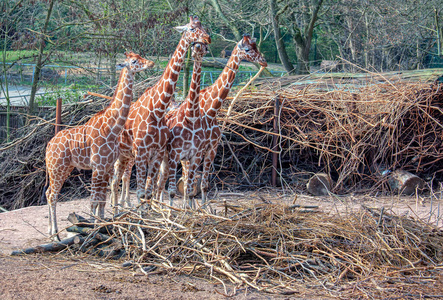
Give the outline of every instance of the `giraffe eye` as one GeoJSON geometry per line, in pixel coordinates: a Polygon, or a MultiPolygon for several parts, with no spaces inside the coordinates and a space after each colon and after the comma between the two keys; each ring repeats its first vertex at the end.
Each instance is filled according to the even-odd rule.
{"type": "Polygon", "coordinates": [[[190,30],[191,32],[195,32],[197,30],[195,28],[191,28],[190,30]]]}
{"type": "Polygon", "coordinates": [[[136,61],[135,59],[131,61],[132,64],[136,64],[137,63],[137,59],[136,61]]]}

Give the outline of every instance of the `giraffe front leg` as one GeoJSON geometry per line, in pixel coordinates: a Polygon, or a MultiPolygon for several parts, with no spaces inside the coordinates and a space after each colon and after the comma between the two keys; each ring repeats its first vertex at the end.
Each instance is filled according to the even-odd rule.
{"type": "Polygon", "coordinates": [[[140,156],[142,155],[139,155],[135,157],[136,175],[137,188],[136,193],[138,204],[142,204],[142,198],[145,198],[146,194],[145,189],[145,184],[146,176],[147,172],[146,155],[140,156]]]}
{"type": "Polygon", "coordinates": [[[159,201],[163,202],[163,197],[166,184],[167,180],[168,180],[169,172],[168,156],[166,153],[161,164],[159,173],[158,178],[157,186],[156,199],[159,201]]]}
{"type": "Polygon", "coordinates": [[[168,196],[169,195],[170,206],[173,206],[174,197],[176,196],[177,187],[176,186],[177,182],[176,181],[176,177],[178,161],[177,155],[175,151],[171,151],[171,153],[169,156],[168,163],[169,167],[168,172],[169,176],[168,196]]]}
{"type": "Polygon", "coordinates": [[[152,197],[154,191],[155,185],[154,180],[157,179],[160,167],[164,153],[164,151],[158,153],[154,155],[149,164],[147,174],[145,188],[146,201],[150,201],[152,197]]]}
{"type": "Polygon", "coordinates": [[[194,186],[197,168],[198,168],[202,160],[201,154],[197,156],[195,156],[192,160],[187,162],[186,164],[187,170],[187,174],[185,183],[184,187],[185,197],[188,198],[189,204],[190,207],[195,209],[196,208],[195,197],[194,186]]]}
{"type": "Polygon", "coordinates": [[[107,197],[107,186],[112,173],[111,169],[107,171],[106,170],[103,176],[103,181],[100,183],[99,188],[99,201],[98,216],[102,219],[104,219],[105,215],[105,209],[107,197]]]}
{"type": "Polygon", "coordinates": [[[115,162],[114,167],[114,173],[113,178],[111,184],[111,193],[110,200],[111,206],[113,209],[113,213],[116,214],[118,213],[118,200],[117,202],[119,185],[120,178],[122,178],[123,172],[125,168],[124,166],[124,162],[119,159],[115,162]]]}
{"type": "Polygon", "coordinates": [[[52,191],[51,187],[49,187],[46,192],[46,196],[48,204],[49,212],[48,234],[49,234],[51,238],[55,241],[60,241],[60,239],[58,235],[58,230],[56,214],[56,203],[58,199],[58,192],[56,193],[52,192],[52,191]]]}
{"type": "Polygon", "coordinates": [[[133,160],[132,160],[128,162],[122,177],[122,191],[121,195],[120,202],[119,202],[121,206],[130,207],[132,207],[130,199],[129,191],[130,189],[130,179],[134,162],[133,160]]]}
{"type": "MultiPolygon", "coordinates": [[[[91,198],[91,213],[92,215],[102,219],[104,218],[104,208],[106,201],[106,194],[102,195],[106,190],[107,181],[105,180],[109,179],[109,175],[107,174],[106,170],[99,170],[95,169],[92,174],[91,185],[91,191],[92,189],[91,198]]],[[[96,222],[100,221],[96,217],[96,222]]]]}
{"type": "Polygon", "coordinates": [[[212,165],[216,155],[218,143],[214,146],[211,146],[208,150],[204,158],[203,167],[203,171],[201,181],[201,185],[202,205],[206,204],[207,199],[207,195],[209,188],[209,176],[212,165]]]}
{"type": "Polygon", "coordinates": [[[46,196],[49,209],[49,219],[48,232],[52,239],[56,241],[60,241],[58,233],[57,219],[56,214],[56,206],[58,199],[60,191],[64,183],[72,171],[74,167],[70,166],[67,167],[59,164],[49,170],[49,183],[50,185],[45,194],[46,196]]]}

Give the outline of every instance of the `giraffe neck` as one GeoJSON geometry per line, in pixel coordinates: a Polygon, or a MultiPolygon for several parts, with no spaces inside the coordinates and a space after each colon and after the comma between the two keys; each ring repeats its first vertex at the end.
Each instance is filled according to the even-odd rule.
{"type": "Polygon", "coordinates": [[[147,89],[140,99],[142,105],[148,108],[149,115],[155,117],[159,122],[163,117],[165,112],[174,93],[179,76],[184,60],[184,58],[190,45],[185,39],[183,35],[171,59],[166,67],[160,80],[151,89],[147,89]]]}
{"type": "Polygon", "coordinates": [[[200,115],[199,106],[200,83],[201,81],[201,67],[202,61],[199,59],[195,59],[194,63],[193,72],[190,88],[186,102],[185,110],[184,114],[186,119],[194,123],[200,115]]]}
{"type": "Polygon", "coordinates": [[[238,50],[237,45],[233,51],[231,56],[229,60],[223,71],[213,85],[204,90],[204,95],[201,99],[200,104],[201,113],[206,117],[214,120],[217,114],[228,94],[231,88],[240,64],[241,60],[238,54],[238,50]]]}
{"type": "Polygon", "coordinates": [[[127,68],[123,68],[114,94],[112,102],[109,107],[106,111],[105,114],[107,118],[107,123],[114,135],[119,135],[123,128],[128,116],[133,95],[132,91],[133,87],[133,82],[135,73],[131,71],[130,72],[127,68]]]}

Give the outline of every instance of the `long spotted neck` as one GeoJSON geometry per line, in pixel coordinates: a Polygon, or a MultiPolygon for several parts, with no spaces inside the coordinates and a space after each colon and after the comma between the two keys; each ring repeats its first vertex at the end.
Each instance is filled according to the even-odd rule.
{"type": "Polygon", "coordinates": [[[106,109],[105,115],[107,118],[107,123],[110,127],[113,134],[118,135],[120,134],[123,128],[128,116],[133,95],[132,91],[135,72],[130,71],[125,67],[121,72],[120,76],[115,93],[111,104],[107,110],[106,109]]]}
{"type": "Polygon", "coordinates": [[[204,90],[205,98],[200,101],[200,106],[201,114],[206,117],[210,119],[215,119],[218,112],[231,89],[233,83],[239,67],[241,60],[238,54],[238,46],[236,46],[232,52],[231,56],[228,62],[223,71],[213,85],[204,90]]]}
{"type": "Polygon", "coordinates": [[[187,99],[184,113],[186,120],[187,118],[190,122],[194,122],[200,117],[199,98],[200,91],[201,73],[201,67],[202,63],[201,59],[195,59],[194,61],[193,74],[191,82],[190,88],[187,99]]]}
{"type": "MultiPolygon", "coordinates": [[[[141,98],[144,105],[143,101],[153,101],[152,105],[153,109],[150,111],[150,115],[155,117],[158,121],[163,117],[175,90],[176,86],[179,76],[184,60],[186,54],[190,45],[189,42],[184,39],[183,35],[178,45],[161,78],[157,83],[157,84],[143,94],[141,98]],[[148,92],[153,93],[152,97],[148,97],[148,92]]],[[[149,103],[147,107],[150,107],[149,103]]]]}

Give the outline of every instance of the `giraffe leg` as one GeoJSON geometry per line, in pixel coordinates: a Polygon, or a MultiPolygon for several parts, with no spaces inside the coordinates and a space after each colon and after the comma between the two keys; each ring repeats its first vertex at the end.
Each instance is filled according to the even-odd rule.
{"type": "Polygon", "coordinates": [[[176,181],[176,177],[178,161],[177,154],[175,151],[171,151],[171,152],[168,159],[168,166],[169,164],[168,173],[169,181],[168,192],[170,204],[170,206],[173,206],[174,197],[176,196],[176,186],[177,182],[176,181]]]}
{"type": "Polygon", "coordinates": [[[58,199],[59,193],[64,183],[69,175],[72,171],[73,167],[56,166],[58,167],[53,169],[55,170],[48,169],[49,174],[50,185],[46,192],[46,196],[49,209],[49,219],[48,232],[53,240],[60,241],[58,234],[58,230],[56,212],[56,206],[58,199]]]}
{"type": "Polygon", "coordinates": [[[102,169],[95,169],[92,174],[91,187],[92,191],[91,196],[91,214],[100,218],[104,219],[104,208],[106,201],[106,195],[105,190],[106,192],[107,179],[109,179],[109,175],[107,171],[102,169]]]}
{"type": "Polygon", "coordinates": [[[116,214],[118,213],[118,209],[117,205],[118,203],[117,198],[119,186],[119,182],[124,170],[123,162],[119,159],[115,162],[114,167],[114,172],[111,184],[111,193],[110,200],[111,206],[113,209],[113,213],[116,214]]]}
{"type": "Polygon", "coordinates": [[[127,164],[122,177],[122,189],[120,201],[120,205],[123,206],[129,207],[133,206],[131,204],[129,192],[130,188],[130,179],[132,171],[132,169],[134,165],[134,161],[130,160],[127,164]]]}
{"type": "Polygon", "coordinates": [[[203,169],[203,171],[201,181],[201,191],[202,205],[206,204],[207,199],[207,195],[209,187],[209,175],[211,168],[212,165],[216,155],[218,143],[215,146],[211,145],[206,154],[204,158],[203,169]]]}
{"type": "Polygon", "coordinates": [[[141,204],[141,199],[145,197],[146,195],[145,189],[144,189],[147,171],[146,156],[146,155],[140,156],[142,155],[137,155],[135,159],[136,173],[137,189],[136,194],[137,192],[137,198],[138,204],[141,204]]]}
{"type": "Polygon", "coordinates": [[[182,177],[181,177],[183,184],[183,208],[192,208],[192,203],[189,201],[188,182],[189,169],[190,165],[188,160],[183,160],[181,161],[182,167],[182,177]]]}
{"type": "Polygon", "coordinates": [[[60,239],[58,235],[58,230],[56,214],[56,203],[58,199],[58,193],[53,193],[51,187],[49,187],[46,192],[47,202],[48,202],[49,214],[48,234],[50,235],[52,239],[56,241],[60,241],[60,239]]]}
{"type": "Polygon", "coordinates": [[[99,188],[98,201],[99,199],[98,212],[98,216],[102,219],[104,219],[105,213],[105,209],[107,197],[107,186],[110,178],[112,174],[113,173],[109,170],[110,171],[105,171],[103,178],[103,181],[100,183],[99,188]]]}
{"type": "Polygon", "coordinates": [[[168,154],[167,153],[164,157],[160,167],[160,172],[159,170],[157,189],[156,197],[159,201],[163,202],[163,197],[166,184],[169,174],[168,154]]]}
{"type": "Polygon", "coordinates": [[[192,160],[187,162],[187,169],[188,169],[185,183],[184,187],[185,197],[187,197],[189,202],[190,207],[195,209],[196,207],[195,199],[194,186],[196,171],[202,160],[202,158],[199,154],[199,156],[195,156],[192,160]]]}
{"type": "Polygon", "coordinates": [[[154,180],[157,178],[159,171],[161,162],[164,155],[164,150],[162,151],[157,153],[153,155],[153,157],[150,161],[147,173],[145,188],[145,192],[146,200],[149,201],[151,200],[155,186],[154,180]]]}

